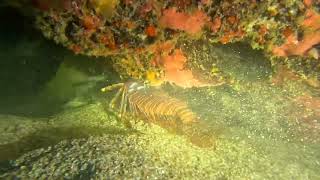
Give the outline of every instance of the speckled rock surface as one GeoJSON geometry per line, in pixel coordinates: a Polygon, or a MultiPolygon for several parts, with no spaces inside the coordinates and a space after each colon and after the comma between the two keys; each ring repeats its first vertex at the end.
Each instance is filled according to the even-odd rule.
{"type": "Polygon", "coordinates": [[[42,121],[34,119],[10,115],[0,115],[0,142],[0,146],[2,145],[11,143],[19,141],[22,137],[27,136],[38,131],[43,128],[45,128],[47,125],[44,118],[42,121]]]}
{"type": "Polygon", "coordinates": [[[87,179],[91,178],[96,179],[116,178],[135,179],[195,179],[221,178],[234,179],[243,178],[250,179],[271,178],[286,179],[290,177],[301,179],[314,179],[318,177],[316,155],[317,144],[311,144],[285,141],[280,138],[261,137],[255,131],[250,138],[244,133],[247,128],[243,127],[237,128],[230,128],[219,135],[214,148],[200,148],[193,145],[183,137],[170,133],[166,130],[155,125],[147,125],[143,123],[134,124],[135,132],[120,127],[114,118],[103,111],[101,104],[91,105],[62,113],[49,123],[57,128],[63,121],[65,126],[70,125],[81,128],[81,124],[98,128],[104,127],[106,131],[99,134],[89,133],[87,137],[82,137],[65,140],[47,147],[40,148],[26,153],[11,163],[7,170],[1,177],[11,179],[15,178],[28,179],[87,179]],[[122,131],[109,131],[112,127],[122,131]]]}

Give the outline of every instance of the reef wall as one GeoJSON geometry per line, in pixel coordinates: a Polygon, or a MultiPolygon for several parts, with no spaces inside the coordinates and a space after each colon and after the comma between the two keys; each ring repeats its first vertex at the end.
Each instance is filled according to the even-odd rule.
{"type": "MultiPolygon", "coordinates": [[[[180,66],[185,67],[189,59],[177,44],[184,40],[205,40],[209,43],[218,43],[225,44],[237,42],[249,43],[253,49],[262,49],[266,55],[273,59],[281,59],[272,62],[284,62],[289,68],[302,77],[312,78],[313,86],[319,86],[319,74],[314,72],[319,70],[320,16],[320,0],[268,0],[264,1],[256,0],[171,0],[167,1],[145,0],[62,0],[51,1],[45,0],[34,0],[29,2],[24,0],[16,0],[17,4],[27,4],[32,7],[36,27],[40,29],[46,38],[51,39],[76,53],[92,56],[115,56],[116,69],[125,76],[133,78],[154,78],[161,71],[168,76],[173,71],[179,74],[188,74],[188,70],[181,70],[180,66]],[[176,66],[168,63],[171,58],[176,58],[176,66]],[[296,68],[302,61],[306,66],[296,68]],[[286,58],[292,58],[299,59],[287,61],[286,58]],[[143,67],[143,72],[138,71],[143,67]],[[128,66],[134,68],[128,70],[128,66]]],[[[188,78],[196,85],[200,84],[190,73],[188,78]]],[[[170,81],[170,77],[162,77],[170,81]]]]}

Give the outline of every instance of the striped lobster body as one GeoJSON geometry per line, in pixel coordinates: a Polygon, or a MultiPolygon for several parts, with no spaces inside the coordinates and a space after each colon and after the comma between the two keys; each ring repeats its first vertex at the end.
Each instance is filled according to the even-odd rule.
{"type": "Polygon", "coordinates": [[[207,145],[211,146],[213,142],[211,136],[209,136],[201,130],[207,129],[206,124],[201,123],[199,119],[193,111],[189,108],[185,102],[170,96],[166,93],[155,88],[145,86],[144,84],[136,82],[126,82],[108,86],[101,91],[105,91],[115,89],[116,87],[120,87],[120,89],[109,105],[109,107],[117,111],[121,119],[124,120],[128,117],[128,113],[142,119],[148,123],[153,123],[179,134],[186,135],[191,141],[193,143],[199,146],[207,145]],[[205,138],[205,143],[201,142],[205,138]]]}
{"type": "Polygon", "coordinates": [[[138,116],[143,116],[148,121],[161,124],[174,124],[170,121],[177,121],[177,123],[186,124],[193,123],[199,121],[195,114],[188,107],[186,103],[182,101],[172,97],[165,93],[148,89],[140,89],[138,90],[134,90],[128,93],[128,101],[131,112],[138,116]]]}

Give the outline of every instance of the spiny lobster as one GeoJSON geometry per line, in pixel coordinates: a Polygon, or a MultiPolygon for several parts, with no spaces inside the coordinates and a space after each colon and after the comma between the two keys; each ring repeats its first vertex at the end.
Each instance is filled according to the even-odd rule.
{"type": "MultiPolygon", "coordinates": [[[[211,147],[213,144],[213,137],[203,130],[207,129],[205,124],[201,122],[194,112],[192,112],[185,102],[172,97],[166,93],[153,87],[150,87],[146,84],[134,81],[130,81],[128,82],[115,84],[101,88],[102,92],[110,91],[119,88],[118,91],[109,104],[109,108],[117,112],[121,120],[125,120],[129,113],[149,123],[149,122],[157,124],[171,131],[181,134],[186,135],[190,140],[194,144],[201,147],[211,147]]],[[[126,121],[127,125],[128,121],[126,121]]]]}

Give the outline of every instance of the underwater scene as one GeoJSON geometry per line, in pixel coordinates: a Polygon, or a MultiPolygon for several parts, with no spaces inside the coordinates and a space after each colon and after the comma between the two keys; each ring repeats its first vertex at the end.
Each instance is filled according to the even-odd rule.
{"type": "Polygon", "coordinates": [[[320,0],[158,0],[4,0],[0,5],[0,15],[3,25],[0,30],[0,179],[197,179],[287,179],[316,180],[320,178],[320,0]]]}

